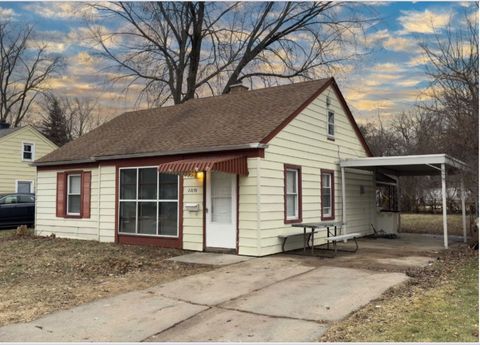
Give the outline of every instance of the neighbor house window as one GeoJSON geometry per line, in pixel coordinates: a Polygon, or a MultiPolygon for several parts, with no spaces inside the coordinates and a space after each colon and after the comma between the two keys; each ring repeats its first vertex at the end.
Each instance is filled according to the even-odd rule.
{"type": "Polygon", "coordinates": [[[68,174],[67,177],[67,215],[72,215],[79,216],[81,209],[81,174],[68,174]]]}
{"type": "Polygon", "coordinates": [[[301,197],[302,197],[301,192],[302,189],[301,184],[301,168],[297,166],[285,165],[284,171],[285,187],[284,193],[285,203],[285,211],[284,209],[285,216],[284,223],[292,223],[301,221],[302,216],[301,214],[302,210],[301,203],[302,202],[301,197]]]}
{"type": "Polygon", "coordinates": [[[333,111],[328,111],[327,126],[327,133],[329,138],[333,138],[335,134],[335,115],[333,111]]]}
{"type": "Polygon", "coordinates": [[[119,233],[143,235],[177,237],[178,235],[178,198],[179,176],[170,174],[159,174],[157,167],[147,168],[124,168],[120,169],[120,188],[119,211],[119,233]]]}
{"type": "Polygon", "coordinates": [[[16,184],[16,193],[32,193],[33,191],[33,187],[32,189],[33,183],[32,181],[17,181],[16,184]]]}
{"type": "Polygon", "coordinates": [[[321,173],[321,220],[330,220],[335,218],[334,210],[334,172],[329,170],[323,170],[322,168],[321,173]]]}
{"type": "Polygon", "coordinates": [[[30,143],[23,143],[22,146],[22,160],[27,161],[33,161],[34,159],[34,144],[30,143]]]}

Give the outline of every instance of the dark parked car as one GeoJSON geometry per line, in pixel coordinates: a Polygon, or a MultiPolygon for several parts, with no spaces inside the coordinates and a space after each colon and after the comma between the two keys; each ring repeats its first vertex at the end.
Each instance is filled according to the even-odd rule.
{"type": "Polygon", "coordinates": [[[0,228],[12,228],[23,225],[33,226],[34,222],[35,206],[35,198],[34,194],[27,194],[13,193],[11,194],[0,194],[0,228]]]}

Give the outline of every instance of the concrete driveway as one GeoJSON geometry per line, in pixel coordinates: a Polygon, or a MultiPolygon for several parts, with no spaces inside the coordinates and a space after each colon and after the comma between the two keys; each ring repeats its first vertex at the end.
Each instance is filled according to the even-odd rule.
{"type": "Polygon", "coordinates": [[[408,279],[405,273],[409,268],[428,265],[443,247],[440,239],[418,235],[403,236],[397,240],[361,240],[359,251],[355,254],[341,255],[334,259],[288,255],[279,255],[237,262],[246,258],[219,256],[208,254],[192,254],[190,258],[178,257],[181,261],[194,259],[198,262],[226,265],[212,271],[191,276],[144,290],[127,293],[86,304],[67,310],[54,313],[28,323],[9,325],[0,328],[0,342],[23,341],[61,342],[110,341],[210,341],[291,342],[316,341],[326,330],[331,322],[341,319],[370,301],[379,297],[385,290],[408,279]]]}
{"type": "MultiPolygon", "coordinates": [[[[408,279],[405,273],[377,271],[358,268],[334,266],[337,262],[342,266],[349,260],[354,261],[358,256],[352,255],[335,259],[310,258],[284,255],[259,258],[225,266],[212,271],[191,276],[141,291],[127,293],[86,304],[67,310],[54,313],[28,323],[10,325],[0,328],[0,341],[41,341],[45,342],[86,341],[282,341],[290,342],[315,341],[327,330],[329,322],[341,319],[361,306],[378,297],[387,289],[408,279]]],[[[390,265],[404,265],[404,260],[390,262],[390,265]]],[[[414,262],[420,261],[416,255],[414,262]]]]}

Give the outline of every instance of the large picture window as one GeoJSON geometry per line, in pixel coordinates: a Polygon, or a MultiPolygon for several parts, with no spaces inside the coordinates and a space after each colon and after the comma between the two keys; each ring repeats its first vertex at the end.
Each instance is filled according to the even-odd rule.
{"type": "Polygon", "coordinates": [[[284,218],[285,223],[292,223],[301,221],[302,216],[301,213],[302,208],[301,205],[301,193],[302,189],[301,184],[301,168],[297,166],[285,165],[284,173],[285,177],[285,188],[284,192],[285,204],[285,220],[284,218]]]}
{"type": "Polygon", "coordinates": [[[330,170],[321,170],[321,220],[331,220],[335,218],[334,209],[335,211],[334,202],[334,172],[330,170]]]}
{"type": "Polygon", "coordinates": [[[178,237],[178,197],[179,179],[177,175],[167,174],[159,174],[157,167],[147,167],[143,168],[124,168],[120,169],[120,181],[119,218],[119,233],[157,236],[178,237]]]}

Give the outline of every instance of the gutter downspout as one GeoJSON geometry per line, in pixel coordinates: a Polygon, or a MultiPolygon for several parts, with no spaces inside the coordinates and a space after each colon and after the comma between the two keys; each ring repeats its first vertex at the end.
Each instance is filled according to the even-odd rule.
{"type": "Polygon", "coordinates": [[[341,175],[342,195],[342,230],[341,235],[343,235],[347,234],[346,227],[347,227],[346,222],[347,224],[346,217],[346,201],[345,172],[345,168],[341,166],[341,175]]]}
{"type": "Polygon", "coordinates": [[[97,193],[97,210],[98,214],[97,219],[97,224],[98,240],[100,243],[101,237],[101,231],[100,227],[101,221],[100,222],[101,212],[100,208],[101,202],[100,203],[101,191],[101,164],[99,164],[97,172],[98,173],[98,177],[97,188],[98,188],[97,193]]]}

